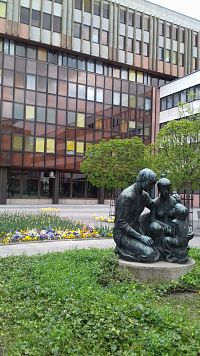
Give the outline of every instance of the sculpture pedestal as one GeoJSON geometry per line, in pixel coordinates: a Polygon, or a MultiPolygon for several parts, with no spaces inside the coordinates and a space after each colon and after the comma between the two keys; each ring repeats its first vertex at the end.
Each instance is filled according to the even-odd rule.
{"type": "Polygon", "coordinates": [[[168,282],[174,280],[179,280],[177,279],[189,272],[193,269],[195,265],[195,261],[191,257],[186,264],[168,263],[170,262],[161,261],[153,263],[147,263],[131,262],[119,259],[119,266],[123,268],[127,268],[134,276],[137,279],[143,282],[156,283],[161,283],[168,282]]]}

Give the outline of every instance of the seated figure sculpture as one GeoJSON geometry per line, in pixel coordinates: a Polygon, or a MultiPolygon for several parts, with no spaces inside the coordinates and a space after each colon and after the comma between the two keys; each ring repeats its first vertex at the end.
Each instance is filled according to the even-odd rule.
{"type": "Polygon", "coordinates": [[[195,235],[190,230],[186,221],[186,218],[188,214],[187,209],[184,205],[180,204],[179,201],[175,195],[174,196],[170,195],[171,185],[171,181],[165,178],[161,178],[157,184],[159,193],[160,193],[159,197],[155,199],[155,203],[152,207],[150,214],[150,221],[149,234],[153,240],[158,249],[160,253],[160,259],[164,260],[168,262],[179,263],[186,263],[188,260],[188,241],[195,235]],[[174,233],[175,225],[177,231],[174,233]]]}
{"type": "Polygon", "coordinates": [[[150,237],[143,234],[142,226],[140,226],[139,218],[145,207],[151,209],[153,204],[154,204],[148,193],[155,184],[156,182],[156,174],[151,170],[146,168],[139,172],[139,173],[134,184],[122,191],[117,200],[116,205],[115,213],[114,238],[116,245],[115,251],[122,259],[135,262],[154,262],[159,260],[160,254],[154,242],[150,237]]]}

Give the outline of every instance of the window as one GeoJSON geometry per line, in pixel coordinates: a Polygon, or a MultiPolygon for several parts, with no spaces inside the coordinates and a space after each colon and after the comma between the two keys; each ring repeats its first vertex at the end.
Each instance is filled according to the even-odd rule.
{"type": "Polygon", "coordinates": [[[46,92],[47,78],[42,76],[38,76],[37,81],[37,90],[39,91],[46,92]]]}
{"type": "Polygon", "coordinates": [[[4,69],[3,82],[5,86],[13,86],[14,78],[14,73],[13,71],[4,69]]]}
{"type": "Polygon", "coordinates": [[[193,36],[193,46],[196,47],[198,46],[198,37],[197,33],[194,33],[193,36]]]}
{"type": "Polygon", "coordinates": [[[25,75],[24,73],[16,72],[15,75],[15,86],[20,88],[24,89],[25,85],[25,75]]]}
{"type": "Polygon", "coordinates": [[[171,61],[170,54],[170,50],[167,50],[166,48],[165,53],[165,61],[168,63],[172,62],[171,61]]]}
{"type": "Polygon", "coordinates": [[[144,43],[143,46],[143,55],[147,57],[149,57],[149,44],[148,43],[144,43]]]}
{"type": "Polygon", "coordinates": [[[21,7],[20,12],[20,22],[24,24],[29,24],[30,22],[30,10],[29,8],[21,7]]]}
{"type": "Polygon", "coordinates": [[[15,53],[18,57],[19,56],[25,57],[26,55],[26,46],[24,44],[20,43],[17,43],[16,41],[15,48],[15,53]]]}
{"type": "Polygon", "coordinates": [[[48,54],[48,62],[53,64],[57,64],[57,52],[51,51],[49,49],[48,54]]]}
{"type": "Polygon", "coordinates": [[[180,42],[184,43],[185,41],[185,31],[182,27],[180,30],[180,42]]]}
{"type": "Polygon", "coordinates": [[[167,38],[171,38],[171,26],[167,24],[166,27],[166,36],[167,38]]]}
{"type": "Polygon", "coordinates": [[[144,73],[139,71],[137,71],[137,82],[142,83],[143,85],[144,79],[144,73]]]}
{"type": "Polygon", "coordinates": [[[34,137],[30,136],[25,136],[25,151],[28,152],[33,152],[34,150],[34,137]]]}
{"type": "Polygon", "coordinates": [[[36,10],[32,10],[32,18],[31,25],[36,27],[40,27],[41,25],[41,12],[36,10]]]}
{"type": "Polygon", "coordinates": [[[133,52],[133,39],[132,38],[128,38],[127,43],[127,51],[131,53],[133,52]]]}
{"type": "Polygon", "coordinates": [[[47,123],[55,124],[56,118],[56,109],[54,109],[48,108],[47,111],[47,123]]]}
{"type": "Polygon", "coordinates": [[[161,111],[167,110],[166,109],[166,97],[165,97],[161,99],[161,111]]]}
{"type": "Polygon", "coordinates": [[[82,0],[75,0],[75,9],[83,10],[82,9],[82,0]]]}
{"type": "Polygon", "coordinates": [[[178,106],[178,105],[180,102],[180,91],[179,93],[175,93],[174,96],[174,107],[178,106]]]}
{"type": "Polygon", "coordinates": [[[14,107],[14,118],[19,120],[23,120],[24,118],[24,105],[20,104],[16,104],[15,102],[14,107]]]}
{"type": "Polygon", "coordinates": [[[136,50],[135,48],[136,54],[140,55],[141,53],[141,42],[140,41],[136,41],[136,50]]]}
{"type": "Polygon", "coordinates": [[[126,10],[124,9],[120,9],[120,23],[121,23],[125,24],[126,22],[126,10]]]}
{"type": "Polygon", "coordinates": [[[78,88],[78,98],[83,99],[85,99],[86,93],[86,87],[84,85],[80,85],[79,83],[78,88]]]}
{"type": "Polygon", "coordinates": [[[83,26],[83,39],[89,41],[90,41],[90,26],[84,25],[83,26]]]}
{"type": "Polygon", "coordinates": [[[94,15],[100,16],[100,9],[101,11],[100,5],[100,1],[99,0],[95,0],[94,3],[94,7],[93,11],[94,15]]]}
{"type": "Polygon", "coordinates": [[[41,61],[47,61],[47,50],[43,48],[38,48],[38,60],[41,61]]]}
{"type": "Polygon", "coordinates": [[[102,44],[107,46],[108,44],[108,31],[106,31],[102,30],[102,44]]]}
{"type": "Polygon", "coordinates": [[[74,112],[68,111],[67,118],[67,126],[74,127],[76,126],[76,113],[74,112]]]}
{"type": "Polygon", "coordinates": [[[148,31],[149,33],[149,29],[150,25],[149,27],[150,21],[149,17],[144,16],[144,31],[148,31]]]}
{"type": "Polygon", "coordinates": [[[167,98],[167,109],[171,109],[173,106],[173,95],[169,95],[167,98]]]}
{"type": "Polygon", "coordinates": [[[6,12],[7,8],[6,7],[6,3],[1,1],[0,2],[0,18],[6,18],[6,12]]]}
{"type": "Polygon", "coordinates": [[[28,46],[27,49],[27,58],[34,59],[36,59],[36,49],[37,48],[28,46]]]}
{"type": "Polygon", "coordinates": [[[72,154],[72,156],[75,152],[75,142],[73,141],[67,141],[66,146],[67,155],[68,154],[72,154]]]}
{"type": "Polygon", "coordinates": [[[128,70],[124,69],[121,69],[121,78],[127,80],[128,80],[128,70]]]}
{"type": "Polygon", "coordinates": [[[136,28],[137,28],[141,29],[142,27],[142,16],[139,14],[134,15],[136,16],[136,28]]]}
{"type": "Polygon", "coordinates": [[[84,0],[84,11],[87,12],[91,13],[91,0],[84,0]]]}
{"type": "Polygon", "coordinates": [[[36,137],[36,147],[35,151],[38,153],[44,153],[44,138],[42,138],[36,137]]]}
{"type": "Polygon", "coordinates": [[[22,136],[14,135],[13,138],[13,150],[21,151],[22,149],[22,136]]]}
{"type": "Polygon", "coordinates": [[[135,70],[130,69],[129,72],[129,81],[135,81],[136,79],[136,75],[135,70]]]}
{"type": "Polygon", "coordinates": [[[35,116],[35,108],[34,106],[26,105],[26,110],[25,114],[26,120],[34,120],[35,116]]]}
{"type": "Polygon", "coordinates": [[[53,139],[47,138],[46,143],[46,152],[49,153],[55,153],[55,139],[53,139]]]}
{"type": "Polygon", "coordinates": [[[178,61],[178,53],[174,51],[173,52],[173,64],[177,65],[178,61]]]}
{"type": "Polygon", "coordinates": [[[37,107],[37,121],[40,122],[45,122],[46,114],[46,109],[43,107],[37,107]]]}
{"type": "Polygon", "coordinates": [[[101,74],[103,74],[103,64],[99,62],[96,62],[96,73],[101,74]]]}
{"type": "Polygon", "coordinates": [[[77,61],[76,57],[69,56],[68,59],[68,66],[72,68],[77,68],[77,61]]]}
{"type": "Polygon", "coordinates": [[[176,42],[178,39],[178,28],[177,27],[173,27],[173,38],[176,42]]]}
{"type": "Polygon", "coordinates": [[[59,33],[61,33],[62,20],[61,17],[55,16],[53,18],[53,31],[59,33]]]}
{"type": "Polygon", "coordinates": [[[74,26],[74,37],[79,38],[81,38],[81,24],[80,23],[76,23],[75,21],[74,26]]]}
{"type": "Polygon", "coordinates": [[[116,92],[113,92],[113,105],[120,105],[120,93],[116,92]]]}
{"type": "Polygon", "coordinates": [[[160,36],[164,36],[164,23],[163,22],[159,22],[159,34],[160,36]]]}
{"type": "Polygon", "coordinates": [[[95,101],[94,100],[94,87],[92,87],[88,86],[87,89],[87,100],[95,101]]]}
{"type": "Polygon", "coordinates": [[[95,43],[99,43],[99,29],[95,28],[93,28],[92,42],[93,41],[95,43]]]}
{"type": "Polygon", "coordinates": [[[88,61],[87,64],[87,71],[92,72],[94,72],[94,62],[88,61]]]}
{"type": "Polygon", "coordinates": [[[84,142],[77,142],[76,145],[76,153],[79,154],[83,154],[84,152],[84,142]]]}
{"type": "Polygon", "coordinates": [[[96,88],[96,101],[99,102],[103,102],[103,89],[96,88]]]}
{"type": "Polygon", "coordinates": [[[160,47],[159,46],[158,55],[158,59],[162,61],[164,61],[164,48],[160,47]]]}
{"type": "Polygon", "coordinates": [[[48,92],[52,94],[56,94],[57,92],[57,80],[52,79],[48,78],[48,92]]]}
{"type": "Polygon", "coordinates": [[[109,4],[105,3],[103,3],[103,17],[109,19],[109,4]]]}
{"type": "Polygon", "coordinates": [[[81,128],[85,127],[85,114],[81,113],[77,113],[77,127],[83,127],[81,128]]]}
{"type": "Polygon", "coordinates": [[[68,95],[71,97],[75,97],[76,99],[76,84],[68,83],[68,95]]]}
{"type": "Polygon", "coordinates": [[[184,54],[180,53],[180,66],[183,66],[184,68],[184,54]]]}
{"type": "Polygon", "coordinates": [[[43,24],[42,28],[47,30],[51,30],[51,15],[47,14],[48,13],[43,13],[43,24]]]}
{"type": "Polygon", "coordinates": [[[128,25],[133,27],[134,25],[134,13],[129,12],[128,15],[128,25]]]}
{"type": "Polygon", "coordinates": [[[119,36],[119,49],[124,50],[125,50],[125,37],[123,36],[119,36]]]}
{"type": "Polygon", "coordinates": [[[34,75],[27,74],[27,89],[34,90],[35,90],[35,86],[36,82],[35,77],[34,75]]]}

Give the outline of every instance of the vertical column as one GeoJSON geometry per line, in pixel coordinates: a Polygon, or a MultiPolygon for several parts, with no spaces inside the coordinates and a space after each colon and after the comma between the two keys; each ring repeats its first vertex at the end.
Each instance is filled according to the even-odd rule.
{"type": "Polygon", "coordinates": [[[55,174],[55,176],[53,188],[53,204],[58,204],[59,202],[59,171],[56,171],[55,174]]]}
{"type": "Polygon", "coordinates": [[[0,204],[6,204],[7,192],[7,168],[1,167],[0,170],[0,204]]]}

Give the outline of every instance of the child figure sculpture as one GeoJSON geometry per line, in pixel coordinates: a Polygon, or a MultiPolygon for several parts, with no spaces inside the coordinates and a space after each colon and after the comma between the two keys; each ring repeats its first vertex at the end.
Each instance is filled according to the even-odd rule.
{"type": "Polygon", "coordinates": [[[188,215],[188,209],[182,204],[179,203],[175,205],[174,210],[174,214],[175,218],[172,222],[171,236],[166,237],[165,239],[165,243],[169,242],[168,243],[168,253],[166,257],[166,261],[173,262],[177,260],[177,258],[181,261],[178,263],[186,263],[188,260],[188,249],[189,251],[188,243],[190,239],[192,239],[194,234],[192,232],[188,231],[188,224],[186,220],[186,219],[188,215]]]}

